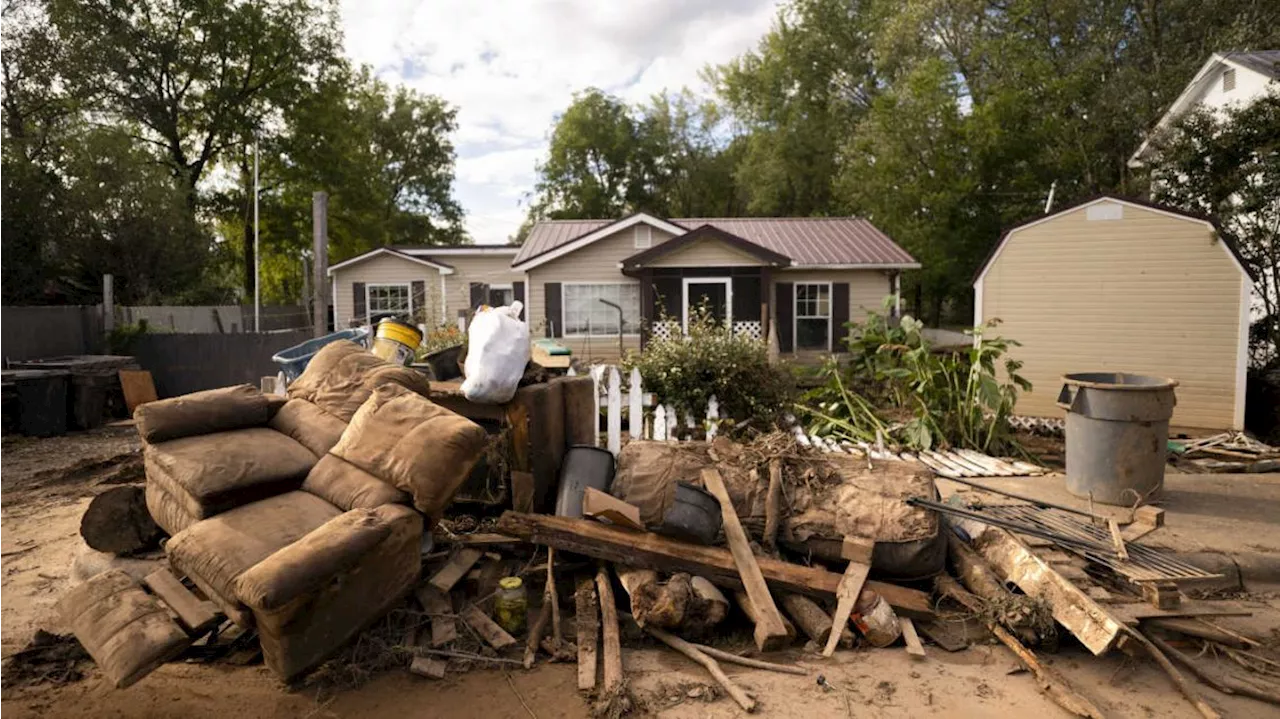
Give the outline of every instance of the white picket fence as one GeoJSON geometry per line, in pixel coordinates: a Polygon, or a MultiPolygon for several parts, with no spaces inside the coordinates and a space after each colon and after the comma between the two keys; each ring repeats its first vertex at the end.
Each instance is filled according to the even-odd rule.
{"type": "MultiPolygon", "coordinates": [[[[623,373],[616,365],[592,365],[589,371],[595,386],[595,416],[599,416],[601,406],[606,408],[605,446],[616,456],[621,449],[623,416],[623,407],[627,408],[627,432],[630,438],[678,442],[679,418],[673,404],[662,402],[651,393],[645,393],[640,372],[636,367],[628,373],[624,388],[623,373]]],[[[720,418],[718,400],[713,396],[709,400],[702,418],[697,418],[691,413],[685,413],[686,438],[700,427],[705,429],[705,439],[712,440],[718,432],[720,418]]],[[[596,446],[600,445],[600,435],[596,432],[596,446]]],[[[577,374],[571,367],[569,375],[577,374]]]]}

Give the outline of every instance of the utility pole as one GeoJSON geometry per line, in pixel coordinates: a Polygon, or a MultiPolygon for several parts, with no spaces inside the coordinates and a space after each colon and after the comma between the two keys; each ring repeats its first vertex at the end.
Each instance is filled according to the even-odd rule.
{"type": "Polygon", "coordinates": [[[254,241],[254,332],[261,332],[260,323],[260,271],[261,267],[259,233],[259,146],[256,134],[254,140],[253,201],[254,241]]]}
{"type": "Polygon", "coordinates": [[[328,259],[327,213],[328,197],[326,192],[318,191],[313,193],[313,280],[312,284],[313,300],[313,336],[319,338],[327,333],[328,308],[328,292],[329,284],[327,279],[328,259]]]}

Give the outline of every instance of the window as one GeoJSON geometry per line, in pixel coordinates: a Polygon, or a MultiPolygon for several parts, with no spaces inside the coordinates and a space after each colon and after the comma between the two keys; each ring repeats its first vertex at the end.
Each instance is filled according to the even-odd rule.
{"type": "Polygon", "coordinates": [[[1229,92],[1235,89],[1236,85],[1236,72],[1234,68],[1229,68],[1224,71],[1222,78],[1222,86],[1223,92],[1229,92]]]}
{"type": "Polygon", "coordinates": [[[831,302],[831,283],[796,283],[795,288],[795,345],[797,350],[828,350],[830,346],[831,302]]]}
{"type": "Polygon", "coordinates": [[[509,285],[490,285],[488,292],[488,304],[493,307],[509,306],[514,300],[514,293],[513,286],[509,285]]]}
{"type": "Polygon", "coordinates": [[[634,249],[647,249],[652,247],[652,226],[641,223],[633,226],[634,236],[634,249]]]}
{"type": "Polygon", "coordinates": [[[370,284],[366,286],[367,298],[367,308],[368,320],[372,323],[384,317],[393,316],[411,317],[412,313],[410,284],[370,284]]]}
{"type": "Polygon", "coordinates": [[[585,335],[616,336],[619,332],[619,317],[617,309],[600,301],[605,300],[621,306],[623,310],[623,323],[622,332],[626,334],[637,334],[639,329],[640,284],[574,284],[564,283],[562,290],[564,335],[585,335]]]}

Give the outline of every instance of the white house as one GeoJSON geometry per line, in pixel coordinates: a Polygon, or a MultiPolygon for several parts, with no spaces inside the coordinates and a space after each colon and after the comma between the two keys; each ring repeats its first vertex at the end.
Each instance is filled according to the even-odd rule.
{"type": "Polygon", "coordinates": [[[1143,165],[1150,150],[1150,140],[1190,111],[1201,106],[1216,110],[1249,104],[1280,83],[1280,50],[1214,53],[1201,68],[1159,121],[1129,161],[1131,168],[1143,165]]]}

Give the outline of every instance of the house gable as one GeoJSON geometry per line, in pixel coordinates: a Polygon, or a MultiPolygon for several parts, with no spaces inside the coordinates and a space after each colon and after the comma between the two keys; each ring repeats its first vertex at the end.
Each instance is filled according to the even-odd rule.
{"type": "Polygon", "coordinates": [[[625,272],[643,267],[714,266],[752,266],[767,265],[784,267],[792,264],[791,258],[710,225],[706,224],[678,237],[629,257],[619,264],[625,272]]]}
{"type": "Polygon", "coordinates": [[[635,252],[634,231],[626,232],[631,228],[638,225],[644,225],[653,228],[654,233],[663,232],[667,237],[685,233],[686,228],[663,219],[644,213],[638,213],[589,232],[569,242],[536,255],[524,258],[517,257],[512,267],[517,271],[527,271],[556,260],[587,247],[607,238],[614,238],[623,234],[632,239],[631,251],[617,258],[618,261],[635,252]]]}

